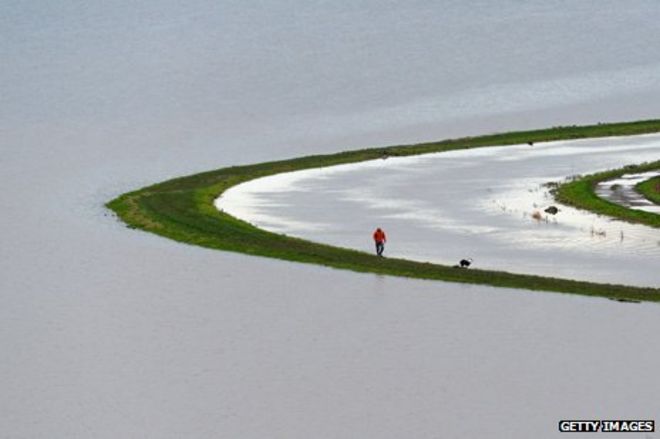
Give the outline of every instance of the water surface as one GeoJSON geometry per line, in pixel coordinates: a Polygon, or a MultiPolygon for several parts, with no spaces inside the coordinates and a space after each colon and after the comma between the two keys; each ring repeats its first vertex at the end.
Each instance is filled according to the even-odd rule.
{"type": "Polygon", "coordinates": [[[660,175],[660,171],[651,171],[647,172],[630,174],[625,174],[617,178],[600,182],[595,186],[595,191],[598,196],[629,208],[653,213],[660,214],[660,207],[645,197],[635,189],[636,185],[642,182],[660,175]]]}
{"type": "Polygon", "coordinates": [[[374,145],[398,144],[516,129],[658,117],[660,113],[659,4],[654,0],[613,1],[298,1],[256,2],[234,1],[9,1],[0,2],[0,203],[2,220],[0,259],[0,436],[15,438],[317,438],[558,437],[556,421],[563,418],[658,418],[660,353],[649,344],[660,331],[657,306],[621,304],[605,300],[364,275],[196,248],[124,228],[102,206],[115,195],[169,178],[215,168],[374,145]]]}
{"type": "Polygon", "coordinates": [[[261,178],[229,189],[216,202],[218,208],[268,230],[344,247],[372,251],[371,233],[375,227],[383,227],[388,234],[387,255],[452,265],[471,256],[475,267],[609,283],[618,283],[656,287],[660,286],[660,275],[655,268],[660,264],[660,231],[647,226],[630,224],[561,205],[557,214],[545,213],[546,208],[556,205],[547,183],[563,181],[566,177],[620,167],[625,164],[655,160],[660,156],[660,135],[653,135],[554,142],[461,150],[412,157],[380,159],[368,162],[301,171],[261,178]]]}

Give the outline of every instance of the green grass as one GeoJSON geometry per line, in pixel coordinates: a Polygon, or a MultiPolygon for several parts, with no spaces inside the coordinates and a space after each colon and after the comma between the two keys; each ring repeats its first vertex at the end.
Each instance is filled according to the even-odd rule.
{"type": "Polygon", "coordinates": [[[539,130],[498,134],[403,146],[396,146],[349,151],[326,155],[317,155],[251,165],[230,167],[174,179],[121,195],[107,204],[129,227],[140,229],[182,242],[220,250],[231,251],[292,261],[317,264],[340,269],[405,277],[577,294],[623,299],[660,301],[660,289],[604,284],[546,277],[476,269],[464,270],[442,265],[390,258],[380,258],[368,253],[311,242],[261,230],[241,220],[216,210],[213,204],[215,198],[230,187],[255,178],[284,172],[378,159],[384,156],[404,156],[469,148],[543,141],[640,134],[660,131],[660,119],[638,122],[561,127],[539,130]]]}
{"type": "Polygon", "coordinates": [[[627,173],[634,173],[660,169],[660,161],[636,165],[629,165],[622,168],[597,173],[585,176],[581,176],[571,181],[561,184],[553,191],[556,198],[559,202],[600,214],[613,217],[634,223],[644,224],[653,227],[660,227],[660,215],[628,208],[601,198],[595,194],[594,189],[598,182],[615,178],[627,173]]]}
{"type": "Polygon", "coordinates": [[[654,177],[638,184],[634,188],[649,200],[656,204],[660,205],[660,177],[654,177]]]}

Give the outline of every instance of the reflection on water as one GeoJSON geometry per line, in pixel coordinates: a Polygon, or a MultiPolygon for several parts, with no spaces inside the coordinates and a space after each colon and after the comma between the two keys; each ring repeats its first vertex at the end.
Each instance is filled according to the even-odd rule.
{"type": "Polygon", "coordinates": [[[390,233],[387,255],[452,264],[464,257],[473,257],[477,267],[605,282],[660,286],[660,275],[655,268],[660,261],[660,234],[657,229],[613,220],[566,206],[558,206],[558,212],[548,208],[555,204],[547,183],[561,181],[567,176],[592,172],[655,159],[660,155],[660,134],[633,137],[596,139],[464,150],[406,158],[399,158],[297,172],[259,179],[231,189],[217,200],[218,207],[266,229],[337,245],[368,250],[368,231],[379,224],[390,233]]]}

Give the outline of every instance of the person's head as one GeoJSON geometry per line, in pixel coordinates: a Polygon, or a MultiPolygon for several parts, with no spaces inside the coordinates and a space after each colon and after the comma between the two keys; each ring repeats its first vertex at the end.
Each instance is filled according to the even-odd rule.
{"type": "Polygon", "coordinates": [[[379,226],[376,230],[377,232],[381,232],[382,231],[380,227],[379,226]]]}

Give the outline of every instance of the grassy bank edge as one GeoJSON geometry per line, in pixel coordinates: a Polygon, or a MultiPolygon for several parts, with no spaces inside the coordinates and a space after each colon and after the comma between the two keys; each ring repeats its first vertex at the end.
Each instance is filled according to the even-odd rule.
{"type": "MultiPolygon", "coordinates": [[[[655,177],[637,184],[635,187],[636,190],[646,198],[656,204],[660,206],[660,190],[657,189],[660,188],[660,177],[655,177]]],[[[660,169],[660,165],[658,168],[660,169]]]]}
{"type": "Polygon", "coordinates": [[[660,228],[660,215],[628,208],[601,198],[596,194],[594,189],[599,182],[616,178],[624,174],[650,171],[660,169],[660,160],[657,161],[633,165],[627,165],[621,168],[596,173],[584,176],[580,176],[570,181],[560,184],[552,191],[557,201],[577,208],[591,211],[595,213],[616,218],[633,223],[643,224],[653,227],[660,228]]]}
{"type": "Polygon", "coordinates": [[[210,248],[307,263],[312,263],[340,269],[424,279],[488,285],[503,287],[569,293],[632,300],[660,301],[660,289],[615,285],[477,269],[461,270],[442,265],[390,258],[379,258],[369,253],[326,245],[265,231],[215,209],[213,200],[230,187],[252,179],[284,172],[378,159],[387,156],[405,156],[479,147],[598,137],[634,135],[660,131],[660,120],[644,121],[584,126],[555,127],[548,129],[496,134],[411,145],[382,147],[303,157],[243,166],[235,166],[173,179],[121,195],[107,204],[129,227],[140,229],[182,242],[210,248]]]}

